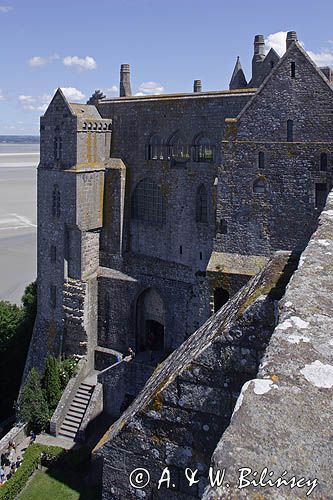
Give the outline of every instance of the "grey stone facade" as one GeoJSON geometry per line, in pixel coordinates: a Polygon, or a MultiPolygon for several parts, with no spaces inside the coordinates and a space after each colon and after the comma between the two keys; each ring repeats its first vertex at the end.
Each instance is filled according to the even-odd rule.
{"type": "MultiPolygon", "coordinates": [[[[105,410],[116,417],[123,407],[127,396],[134,397],[149,377],[155,365],[180,346],[253,277],[276,251],[302,251],[316,227],[318,217],[332,184],[332,155],[333,95],[329,68],[317,68],[300,45],[294,32],[289,32],[286,54],[280,59],[274,51],[264,54],[262,35],[255,36],[252,76],[248,84],[238,60],[228,91],[203,92],[201,84],[196,84],[193,93],[131,97],[129,65],[123,65],[121,71],[121,98],[108,99],[97,90],[86,104],[69,104],[59,88],[41,121],[41,158],[38,170],[38,314],[25,372],[33,365],[41,367],[47,354],[63,355],[76,354],[87,360],[87,373],[95,368],[101,371],[99,380],[103,385],[105,410]],[[115,359],[125,357],[130,346],[137,352],[130,364],[122,361],[110,369],[115,359]]],[[[259,358],[260,345],[254,354],[251,350],[243,366],[259,358]]],[[[242,374],[236,384],[238,390],[245,379],[242,374]]],[[[199,391],[191,396],[201,399],[199,391]]]]}

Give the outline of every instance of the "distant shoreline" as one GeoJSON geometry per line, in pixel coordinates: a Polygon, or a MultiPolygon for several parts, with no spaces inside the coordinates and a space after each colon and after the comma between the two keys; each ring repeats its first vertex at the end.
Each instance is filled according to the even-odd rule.
{"type": "Polygon", "coordinates": [[[39,143],[40,139],[40,137],[39,136],[27,135],[22,136],[12,135],[0,135],[0,144],[35,144],[39,143]]]}

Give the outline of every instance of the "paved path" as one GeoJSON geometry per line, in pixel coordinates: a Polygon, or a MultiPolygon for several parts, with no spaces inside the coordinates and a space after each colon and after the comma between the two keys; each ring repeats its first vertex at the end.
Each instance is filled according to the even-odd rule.
{"type": "Polygon", "coordinates": [[[78,445],[73,440],[64,438],[57,437],[47,434],[39,434],[36,439],[36,443],[45,445],[50,446],[56,446],[64,448],[64,449],[68,450],[78,445]]]}

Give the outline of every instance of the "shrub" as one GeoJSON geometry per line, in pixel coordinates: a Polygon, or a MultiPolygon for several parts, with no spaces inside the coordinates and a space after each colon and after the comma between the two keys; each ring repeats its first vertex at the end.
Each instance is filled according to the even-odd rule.
{"type": "Polygon", "coordinates": [[[69,380],[76,374],[77,370],[77,359],[73,356],[66,358],[61,362],[60,367],[60,372],[61,386],[63,390],[66,386],[69,380]]]}
{"type": "Polygon", "coordinates": [[[43,391],[48,407],[50,413],[53,413],[61,397],[61,388],[60,369],[60,364],[53,356],[49,356],[46,360],[45,364],[44,373],[42,380],[42,385],[43,391]]]}
{"type": "Polygon", "coordinates": [[[11,500],[16,499],[18,495],[22,490],[30,477],[41,463],[43,466],[49,466],[58,460],[61,455],[66,451],[59,447],[47,446],[37,444],[33,444],[27,448],[24,454],[22,463],[11,479],[8,480],[0,489],[0,500],[11,500]]]}
{"type": "Polygon", "coordinates": [[[0,301],[0,392],[1,396],[0,415],[0,421],[5,419],[13,414],[13,406],[19,390],[27,353],[35,319],[37,295],[36,290],[36,283],[32,283],[26,287],[22,300],[23,306],[19,307],[4,301],[0,301]]]}
{"type": "Polygon", "coordinates": [[[19,415],[22,420],[29,423],[35,432],[40,432],[46,429],[49,418],[49,412],[46,400],[45,400],[41,385],[40,376],[38,372],[35,368],[32,368],[29,374],[21,395],[19,410],[19,415]]]}
{"type": "Polygon", "coordinates": [[[30,476],[31,476],[38,466],[40,462],[41,452],[38,445],[33,445],[28,448],[24,454],[24,458],[22,463],[18,470],[15,473],[12,478],[7,481],[0,489],[0,499],[11,500],[16,499],[18,495],[25,485],[30,476]]]}
{"type": "Polygon", "coordinates": [[[38,467],[40,465],[50,468],[55,466],[67,468],[69,467],[75,471],[82,470],[82,466],[87,463],[90,455],[90,450],[86,447],[66,451],[63,448],[38,444],[33,444],[27,448],[24,454],[22,464],[12,477],[5,484],[0,487],[0,500],[15,500],[22,490],[30,477],[38,467]]]}

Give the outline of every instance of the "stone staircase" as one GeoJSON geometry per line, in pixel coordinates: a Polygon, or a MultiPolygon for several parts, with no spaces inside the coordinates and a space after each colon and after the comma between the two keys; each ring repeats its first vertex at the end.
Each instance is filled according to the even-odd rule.
{"type": "Polygon", "coordinates": [[[59,436],[65,437],[74,440],[82,421],[89,403],[94,390],[95,386],[84,382],[82,382],[74,397],[70,407],[61,426],[59,433],[59,436]]]}

